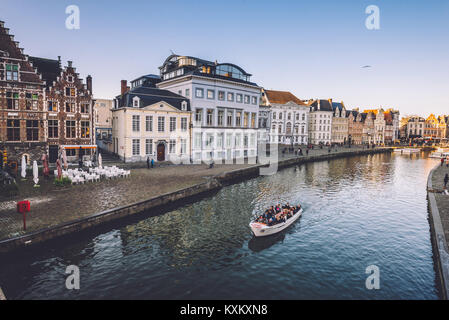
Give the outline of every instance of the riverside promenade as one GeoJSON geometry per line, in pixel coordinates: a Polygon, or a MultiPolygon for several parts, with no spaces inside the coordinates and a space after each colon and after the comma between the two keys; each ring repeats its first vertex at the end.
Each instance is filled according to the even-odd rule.
{"type": "Polygon", "coordinates": [[[431,230],[432,243],[439,280],[443,298],[447,300],[449,291],[449,249],[448,245],[449,241],[449,196],[442,193],[444,186],[444,177],[446,173],[449,173],[449,168],[444,164],[443,166],[439,165],[432,170],[429,175],[427,188],[428,192],[428,199],[430,212],[429,219],[431,230]]]}
{"type": "MultiPolygon", "coordinates": [[[[216,164],[211,170],[207,164],[191,165],[171,165],[149,169],[143,168],[132,170],[129,178],[122,179],[104,180],[100,182],[63,187],[54,187],[50,181],[46,187],[38,188],[26,188],[17,197],[0,202],[0,253],[8,252],[21,247],[73,233],[108,222],[154,209],[173,204],[181,205],[183,201],[191,200],[209,193],[218,191],[224,184],[257,176],[261,165],[247,164],[216,164]],[[22,214],[16,213],[16,203],[21,200],[29,200],[31,204],[31,210],[27,215],[27,230],[23,230],[22,214]]],[[[354,146],[350,148],[342,148],[334,149],[329,153],[327,148],[310,150],[308,155],[298,157],[293,154],[279,155],[278,164],[280,168],[315,161],[321,161],[336,158],[383,152],[391,152],[391,148],[368,149],[354,146]]]]}

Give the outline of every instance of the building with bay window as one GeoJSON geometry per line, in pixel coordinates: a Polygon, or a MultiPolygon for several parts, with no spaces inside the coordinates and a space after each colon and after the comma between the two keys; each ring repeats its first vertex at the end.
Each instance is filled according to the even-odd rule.
{"type": "Polygon", "coordinates": [[[258,115],[261,88],[250,80],[251,75],[235,64],[213,62],[193,57],[170,55],[160,68],[161,82],[157,83],[158,88],[168,90],[190,100],[192,111],[192,156],[194,161],[208,160],[212,158],[217,159],[231,159],[247,157],[255,157],[257,153],[258,115]]]}
{"type": "Polygon", "coordinates": [[[112,144],[113,152],[126,162],[146,161],[149,157],[155,161],[171,161],[177,163],[189,163],[191,154],[191,141],[190,137],[191,125],[191,111],[189,99],[170,91],[156,88],[155,84],[159,81],[159,77],[155,76],[148,81],[140,81],[143,77],[133,80],[131,90],[126,84],[126,80],[122,80],[121,94],[115,98],[112,113],[112,144]]]}

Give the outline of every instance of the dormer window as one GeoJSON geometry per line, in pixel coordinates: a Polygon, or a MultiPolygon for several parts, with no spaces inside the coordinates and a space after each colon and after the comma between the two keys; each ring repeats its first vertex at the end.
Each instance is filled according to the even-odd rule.
{"type": "Polygon", "coordinates": [[[182,110],[185,111],[187,110],[187,102],[185,101],[183,101],[181,105],[182,110]]]}
{"type": "Polygon", "coordinates": [[[133,107],[139,107],[140,105],[140,98],[138,97],[134,97],[133,100],[133,107]]]}

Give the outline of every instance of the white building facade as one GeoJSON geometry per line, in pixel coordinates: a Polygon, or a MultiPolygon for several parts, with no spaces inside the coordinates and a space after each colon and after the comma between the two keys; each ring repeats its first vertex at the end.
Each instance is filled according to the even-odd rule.
{"type": "Polygon", "coordinates": [[[385,139],[386,123],[383,109],[379,109],[376,115],[376,119],[374,121],[374,143],[377,144],[383,144],[385,143],[385,139]]]}
{"type": "Polygon", "coordinates": [[[308,143],[308,129],[309,107],[301,100],[288,91],[283,91],[267,90],[263,89],[262,94],[262,104],[270,108],[271,119],[269,135],[268,139],[270,143],[290,145],[299,145],[308,143]]]}
{"type": "Polygon", "coordinates": [[[112,111],[112,144],[113,152],[126,162],[137,162],[152,159],[157,162],[169,161],[175,163],[190,163],[191,155],[191,142],[190,138],[191,122],[191,114],[189,100],[172,92],[151,87],[135,87],[130,90],[122,90],[122,94],[115,99],[115,106],[112,111]]]}
{"type": "Polygon", "coordinates": [[[332,138],[332,123],[333,115],[332,100],[313,100],[308,102],[310,106],[309,127],[309,143],[314,144],[319,144],[330,145],[332,138]]]}
{"type": "Polygon", "coordinates": [[[239,67],[231,64],[220,64],[192,57],[170,55],[160,68],[162,82],[157,84],[158,88],[168,90],[189,99],[192,112],[192,157],[195,162],[212,159],[219,160],[231,160],[236,158],[251,157],[257,156],[258,117],[260,96],[260,87],[249,81],[250,75],[239,67]]]}

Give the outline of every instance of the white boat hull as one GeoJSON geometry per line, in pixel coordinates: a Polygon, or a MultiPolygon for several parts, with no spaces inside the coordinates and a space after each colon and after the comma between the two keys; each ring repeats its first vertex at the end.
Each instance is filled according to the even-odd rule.
{"type": "Polygon", "coordinates": [[[287,228],[292,224],[302,215],[303,211],[302,207],[294,216],[290,218],[285,222],[270,226],[256,222],[252,221],[249,225],[253,233],[256,237],[263,237],[271,235],[278,233],[287,228]]]}
{"type": "Polygon", "coordinates": [[[399,153],[403,154],[418,153],[422,150],[418,149],[412,148],[405,148],[403,149],[396,149],[393,151],[399,153]]]}

